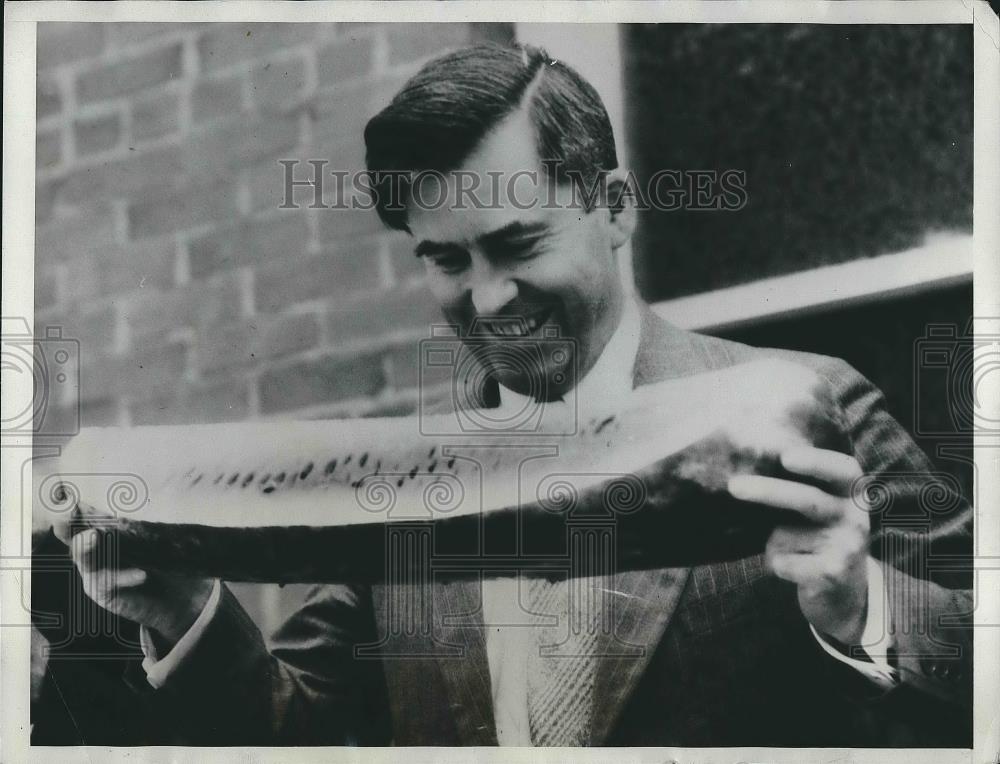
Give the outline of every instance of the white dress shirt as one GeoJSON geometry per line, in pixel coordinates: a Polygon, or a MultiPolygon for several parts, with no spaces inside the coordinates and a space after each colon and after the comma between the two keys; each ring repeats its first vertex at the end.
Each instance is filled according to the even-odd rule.
{"type": "MultiPolygon", "coordinates": [[[[527,580],[515,577],[487,579],[483,584],[483,614],[497,738],[501,746],[530,746],[527,703],[527,654],[533,644],[529,619],[520,603],[527,598],[527,580]]],[[[634,365],[639,347],[641,323],[640,309],[634,298],[628,298],[619,324],[596,363],[575,387],[576,404],[580,413],[590,417],[612,412],[632,390],[634,365]]],[[[898,675],[885,658],[892,641],[884,615],[885,590],[881,566],[871,557],[868,562],[868,609],[862,643],[872,662],[848,657],[830,645],[810,626],[820,646],[833,657],[851,666],[886,690],[898,682],[898,675]]],[[[174,666],[178,665],[190,651],[217,610],[221,584],[217,583],[201,615],[168,654],[158,659],[151,639],[145,628],[140,629],[140,639],[145,658],[142,665],[152,686],[160,687],[174,666]]],[[[532,403],[514,391],[500,387],[500,406],[517,413],[532,403]]]]}

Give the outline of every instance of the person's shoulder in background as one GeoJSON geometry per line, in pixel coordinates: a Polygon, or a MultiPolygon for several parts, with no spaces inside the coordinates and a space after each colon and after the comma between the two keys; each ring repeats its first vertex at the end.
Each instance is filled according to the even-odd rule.
{"type": "Polygon", "coordinates": [[[680,328],[655,313],[651,307],[645,305],[647,340],[660,347],[652,347],[652,352],[670,353],[680,351],[694,361],[690,366],[690,374],[720,369],[763,359],[781,360],[801,365],[810,369],[836,389],[842,386],[845,381],[863,381],[866,385],[874,387],[861,373],[841,358],[814,353],[777,348],[752,346],[744,343],[680,328]]]}

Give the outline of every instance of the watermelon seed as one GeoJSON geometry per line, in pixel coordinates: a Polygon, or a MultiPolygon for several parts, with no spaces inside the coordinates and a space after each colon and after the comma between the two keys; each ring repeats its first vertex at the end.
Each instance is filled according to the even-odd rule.
{"type": "Polygon", "coordinates": [[[447,463],[448,468],[450,469],[454,467],[456,461],[456,457],[452,457],[447,463]]]}
{"type": "Polygon", "coordinates": [[[251,472],[246,476],[242,482],[241,486],[245,488],[247,486],[252,482],[255,474],[251,472]]]}
{"type": "Polygon", "coordinates": [[[366,451],[361,457],[359,461],[359,465],[360,467],[364,467],[367,462],[368,458],[368,454],[366,451]]]}
{"type": "Polygon", "coordinates": [[[300,478],[304,480],[311,472],[313,468],[313,463],[309,462],[303,469],[300,474],[300,478]]]}
{"type": "Polygon", "coordinates": [[[436,446],[432,446],[432,447],[429,452],[427,458],[429,459],[433,459],[435,455],[436,451],[436,446]]]}
{"type": "Polygon", "coordinates": [[[284,472],[280,472],[275,478],[276,482],[280,483],[284,481],[286,476],[284,472]]]}
{"type": "Polygon", "coordinates": [[[224,477],[224,473],[220,473],[213,482],[213,484],[218,484],[224,477]]]}
{"type": "Polygon", "coordinates": [[[409,477],[411,480],[414,479],[418,471],[418,467],[414,466],[410,471],[409,473],[409,477]]]}
{"type": "Polygon", "coordinates": [[[202,478],[203,474],[199,473],[192,482],[191,485],[193,486],[197,484],[202,478]]]}
{"type": "Polygon", "coordinates": [[[270,473],[266,473],[261,479],[260,483],[262,484],[262,485],[270,480],[270,473]]]}
{"type": "Polygon", "coordinates": [[[433,473],[435,469],[437,464],[437,460],[433,460],[428,467],[428,472],[433,473]]]}
{"type": "Polygon", "coordinates": [[[238,473],[233,473],[233,474],[227,482],[227,485],[232,485],[236,482],[239,477],[239,473],[237,472],[238,473]]]}
{"type": "Polygon", "coordinates": [[[262,489],[263,493],[268,494],[272,493],[275,489],[275,485],[268,485],[262,489]]]}
{"type": "Polygon", "coordinates": [[[336,468],[338,460],[334,459],[327,463],[324,470],[325,474],[329,475],[329,474],[333,473],[336,468]]]}
{"type": "Polygon", "coordinates": [[[352,458],[352,456],[351,454],[347,454],[349,455],[345,458],[344,463],[346,465],[350,463],[352,458]]]}
{"type": "Polygon", "coordinates": [[[397,487],[402,487],[405,479],[406,478],[400,477],[397,482],[397,487]]]}

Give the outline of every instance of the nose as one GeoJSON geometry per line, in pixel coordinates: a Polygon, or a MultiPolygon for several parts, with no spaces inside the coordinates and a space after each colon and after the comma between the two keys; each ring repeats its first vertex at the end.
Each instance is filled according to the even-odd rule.
{"type": "Polygon", "coordinates": [[[516,283],[508,277],[492,272],[482,273],[473,286],[471,292],[471,300],[478,315],[498,315],[505,306],[517,297],[518,291],[516,283]]]}

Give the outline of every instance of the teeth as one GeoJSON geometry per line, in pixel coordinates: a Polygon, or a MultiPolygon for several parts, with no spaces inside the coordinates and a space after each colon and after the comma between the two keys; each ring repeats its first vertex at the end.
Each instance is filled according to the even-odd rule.
{"type": "Polygon", "coordinates": [[[511,337],[524,337],[535,331],[540,324],[536,318],[531,318],[524,321],[499,321],[483,320],[482,324],[488,332],[496,336],[511,337]]]}

